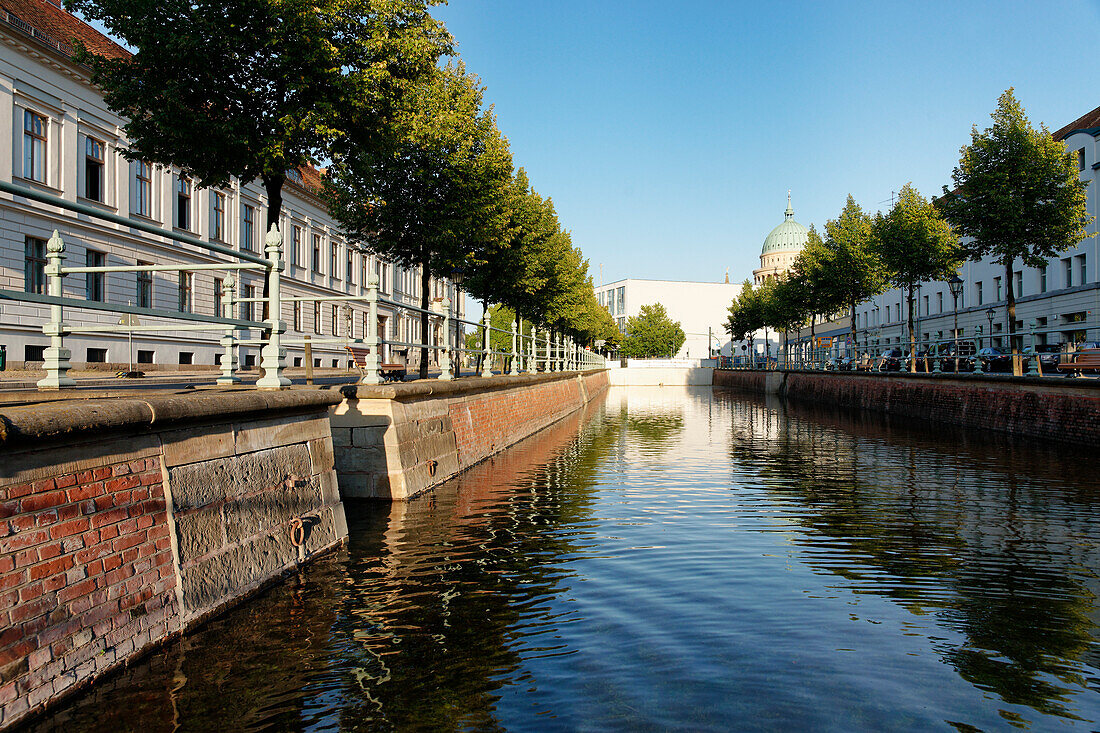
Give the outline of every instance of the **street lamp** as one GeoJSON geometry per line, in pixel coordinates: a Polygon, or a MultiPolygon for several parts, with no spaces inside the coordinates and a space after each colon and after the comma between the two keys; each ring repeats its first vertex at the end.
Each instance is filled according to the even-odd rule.
{"type": "Polygon", "coordinates": [[[989,328],[988,332],[989,336],[989,345],[992,346],[993,321],[996,314],[995,308],[991,307],[986,311],[987,319],[989,324],[989,328]]]}
{"type": "Polygon", "coordinates": [[[947,282],[954,304],[954,319],[953,338],[955,365],[955,371],[958,372],[958,322],[957,318],[958,300],[959,295],[962,293],[963,281],[956,272],[947,282]]]}

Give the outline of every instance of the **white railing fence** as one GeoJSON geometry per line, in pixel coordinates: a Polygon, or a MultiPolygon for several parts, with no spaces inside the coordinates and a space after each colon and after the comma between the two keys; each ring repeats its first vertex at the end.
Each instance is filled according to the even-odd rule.
{"type": "Polygon", "coordinates": [[[56,229],[46,244],[45,293],[0,290],[0,300],[11,300],[50,306],[50,318],[41,328],[51,343],[44,351],[45,377],[36,384],[40,390],[56,390],[77,385],[70,375],[71,353],[63,341],[71,334],[166,331],[165,324],[134,324],[133,315],[186,322],[167,327],[172,332],[223,330],[219,385],[239,384],[237,346],[260,346],[262,374],[255,386],[262,389],[282,389],[291,383],[284,373],[287,367],[287,345],[328,343],[363,346],[368,350],[360,384],[382,383],[382,353],[403,349],[406,355],[424,349],[438,353],[441,381],[455,378],[455,366],[462,355],[474,355],[481,364],[480,377],[492,377],[491,359],[499,357],[508,374],[605,369],[605,358],[565,336],[531,326],[528,336],[514,320],[510,331],[492,327],[487,313],[480,323],[453,316],[451,300],[444,298],[440,312],[381,297],[377,275],[370,275],[364,295],[282,296],[282,278],[284,268],[282,235],[275,225],[266,233],[264,256],[241,251],[66,200],[22,186],[0,181],[0,191],[163,237],[230,258],[230,262],[208,263],[65,267],[65,241],[56,229]],[[67,297],[64,293],[65,276],[133,272],[191,272],[207,270],[224,271],[220,315],[195,314],[183,309],[173,310],[67,297]],[[344,337],[287,339],[287,324],[281,320],[282,304],[303,302],[339,304],[365,303],[369,312],[364,338],[350,339],[350,323],[344,337]],[[433,343],[431,327],[421,334],[422,342],[383,338],[378,332],[379,304],[401,311],[423,314],[442,327],[442,343],[433,343]],[[263,271],[268,291],[264,297],[233,297],[237,285],[232,273],[245,270],[263,271]],[[65,323],[65,309],[79,309],[124,314],[118,325],[100,324],[77,326],[65,323]],[[232,318],[233,307],[244,304],[265,306],[268,317],[260,320],[232,318]],[[460,344],[464,324],[481,330],[481,349],[468,349],[460,344]],[[511,350],[492,350],[490,335],[494,331],[511,338],[511,350]],[[260,331],[260,336],[254,339],[249,332],[260,331]]]}

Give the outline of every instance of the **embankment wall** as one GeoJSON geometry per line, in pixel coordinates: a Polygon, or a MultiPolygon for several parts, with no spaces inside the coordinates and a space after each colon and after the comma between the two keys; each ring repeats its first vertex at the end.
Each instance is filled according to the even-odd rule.
{"type": "Polygon", "coordinates": [[[984,375],[914,375],[899,373],[721,370],[715,372],[714,385],[765,394],[777,394],[789,399],[830,404],[838,407],[864,409],[958,425],[969,428],[1002,432],[1081,445],[1100,446],[1100,379],[1053,379],[984,375]]]}
{"type": "Polygon", "coordinates": [[[355,497],[404,500],[435,486],[469,467],[578,410],[602,393],[610,385],[607,370],[459,379],[449,382],[427,381],[375,387],[359,385],[343,388],[344,401],[331,409],[332,434],[340,489],[344,497],[355,497]]]}
{"type": "Polygon", "coordinates": [[[311,390],[283,392],[212,392],[138,399],[65,400],[0,409],[0,728],[18,722],[233,603],[343,540],[347,532],[334,472],[327,408],[341,398],[336,393],[311,390]]]}

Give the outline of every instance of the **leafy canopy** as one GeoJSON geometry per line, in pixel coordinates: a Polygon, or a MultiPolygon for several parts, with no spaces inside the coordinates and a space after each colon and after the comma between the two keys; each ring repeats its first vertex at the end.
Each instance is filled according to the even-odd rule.
{"type": "Polygon", "coordinates": [[[1087,234],[1086,229],[1093,219],[1087,212],[1086,182],[1080,180],[1076,158],[1061,141],[1054,140],[1044,125],[1037,130],[1032,126],[1010,87],[1000,96],[997,108],[992,114],[993,125],[980,132],[973,126],[971,144],[960,149],[961,159],[952,174],[954,191],[944,188],[944,196],[936,202],[958,233],[971,239],[966,243],[967,254],[976,258],[988,256],[1008,267],[1018,257],[1028,266],[1041,267],[1051,257],[1078,244],[1087,234]]]}
{"type": "Polygon", "coordinates": [[[659,303],[643,305],[638,316],[629,318],[627,324],[627,335],[622,342],[621,353],[628,358],[644,358],[676,355],[686,339],[686,336],[679,322],[675,322],[670,319],[664,306],[659,303]]]}

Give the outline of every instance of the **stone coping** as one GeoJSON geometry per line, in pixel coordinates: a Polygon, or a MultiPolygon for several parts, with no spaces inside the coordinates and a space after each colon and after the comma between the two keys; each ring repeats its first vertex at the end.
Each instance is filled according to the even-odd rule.
{"type": "Polygon", "coordinates": [[[208,421],[213,418],[228,418],[267,413],[293,413],[320,409],[339,404],[343,397],[335,390],[311,389],[293,389],[280,391],[240,390],[207,391],[184,394],[136,396],[96,399],[70,399],[0,408],[0,448],[15,444],[39,440],[55,440],[83,434],[149,428],[184,422],[208,421]]]}
{"type": "Polygon", "coordinates": [[[1079,390],[1091,392],[1100,392],[1100,378],[1083,378],[1067,377],[1061,374],[1054,376],[1017,376],[1001,373],[989,373],[975,374],[971,372],[911,373],[903,371],[851,371],[788,369],[722,369],[717,371],[729,373],[790,374],[844,378],[857,378],[913,380],[926,383],[952,381],[969,384],[1004,385],[1012,385],[1043,388],[1079,390]]]}
{"type": "Polygon", "coordinates": [[[535,374],[505,375],[496,375],[486,378],[475,376],[458,378],[450,381],[442,381],[437,379],[419,380],[413,382],[376,385],[353,384],[341,387],[339,391],[346,399],[374,399],[407,402],[433,397],[449,397],[489,392],[524,386],[572,379],[586,375],[593,375],[605,370],[584,371],[556,372],[535,374]]]}

